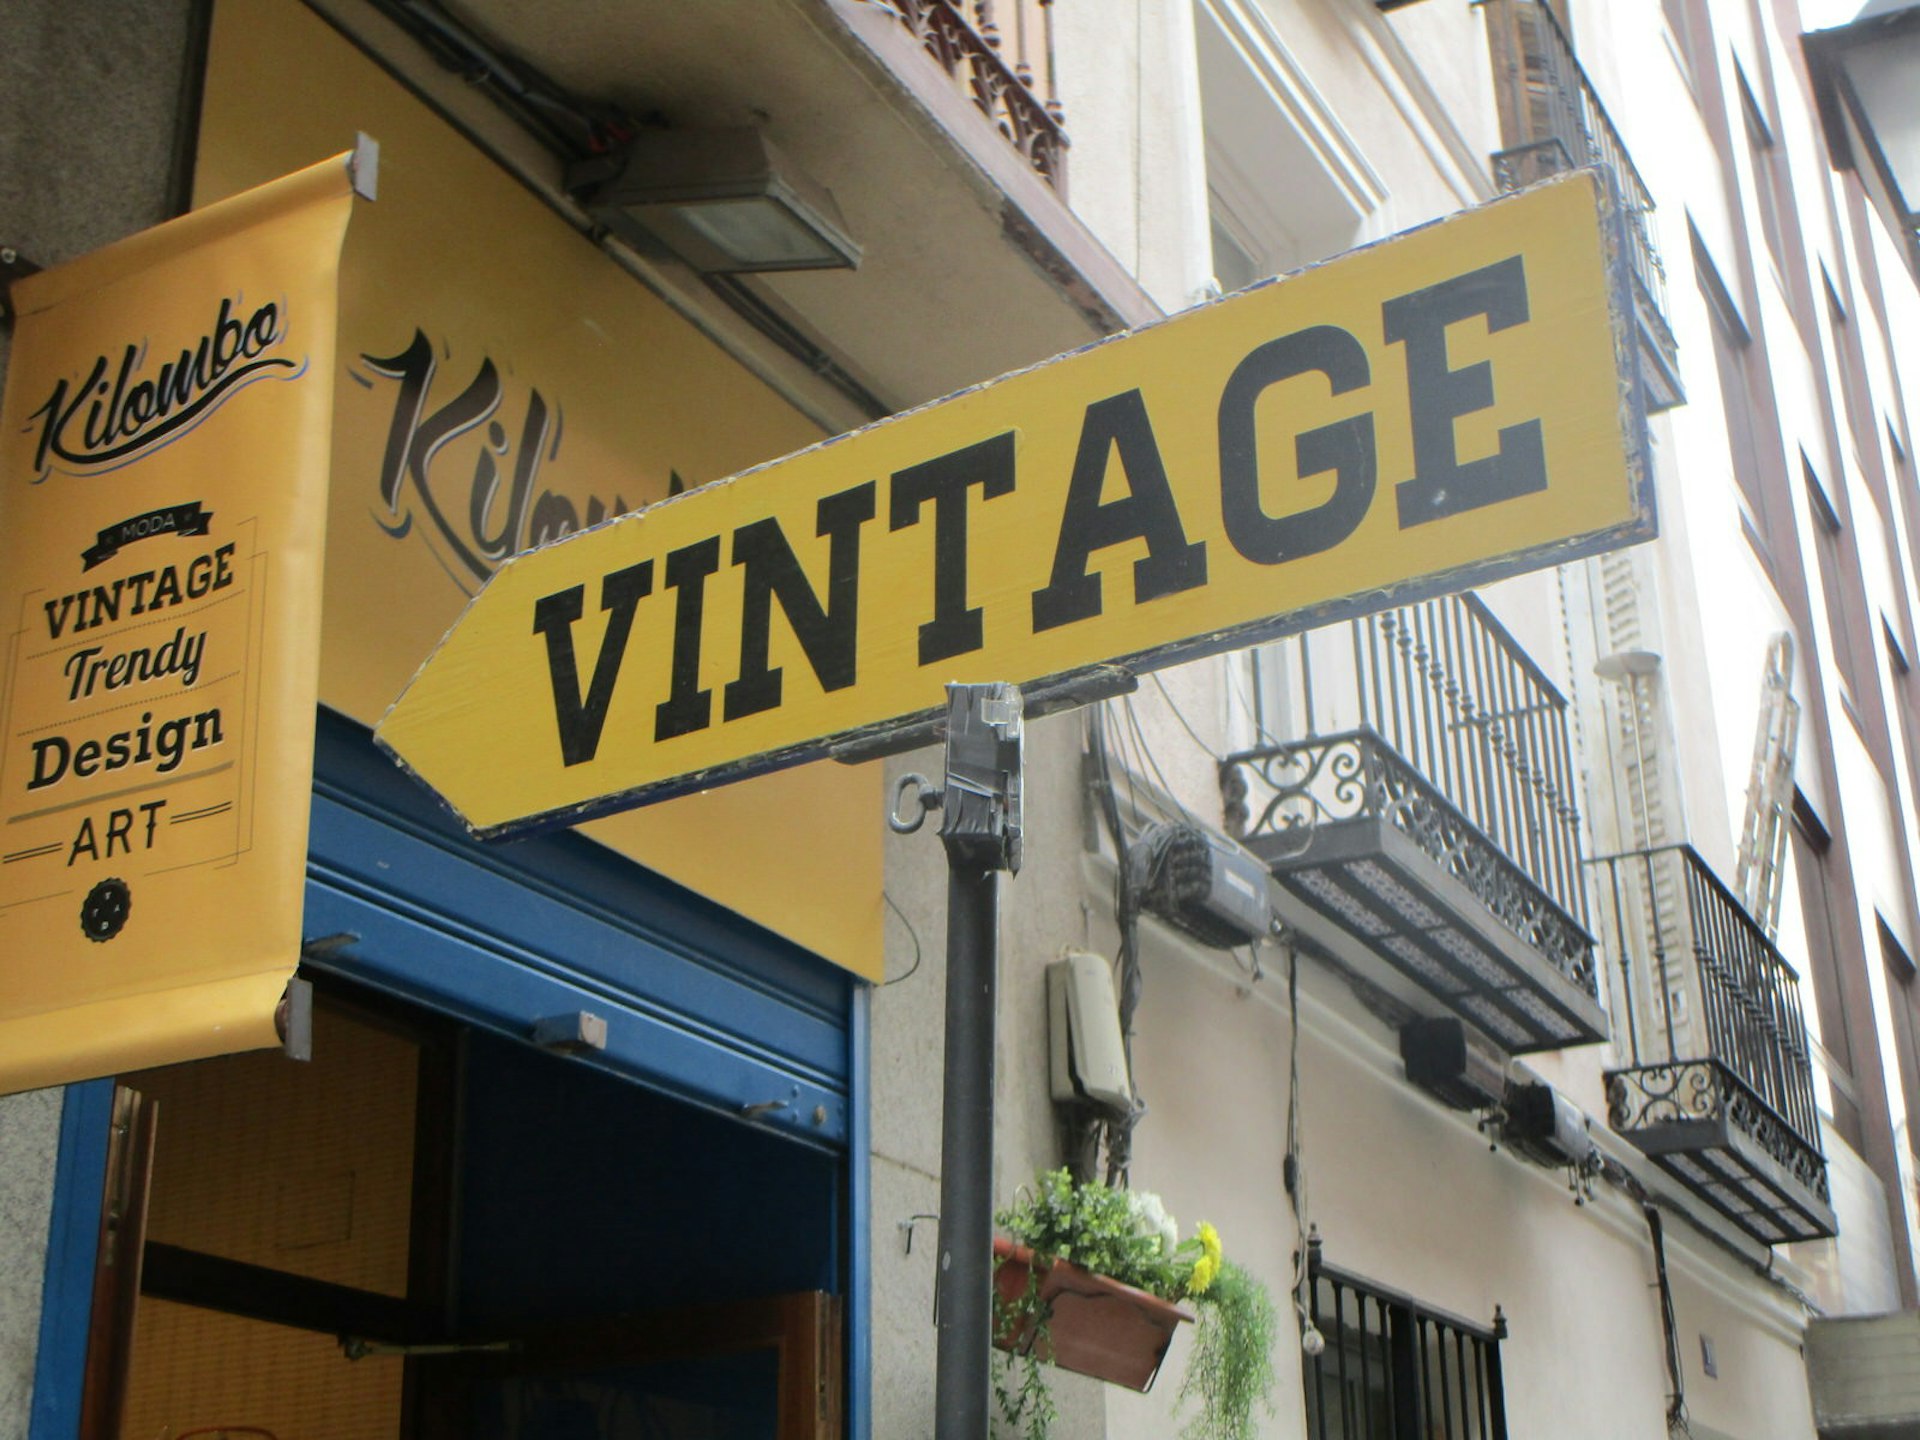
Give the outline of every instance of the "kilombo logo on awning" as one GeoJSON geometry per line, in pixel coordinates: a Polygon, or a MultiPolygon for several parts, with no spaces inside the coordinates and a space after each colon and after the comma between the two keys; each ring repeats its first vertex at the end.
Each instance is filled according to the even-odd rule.
{"type": "Polygon", "coordinates": [[[32,482],[41,483],[57,468],[77,475],[114,469],[172,441],[201,423],[239,389],[259,378],[293,379],[304,373],[306,361],[268,355],[288,334],[282,303],[260,305],[245,321],[237,317],[238,298],[222,299],[213,323],[194,345],[183,349],[149,376],[142,374],[148,343],[128,343],[110,380],[111,357],[99,354],[78,386],[65,376],[55,383],[47,401],[28,418],[40,422],[32,482]]]}

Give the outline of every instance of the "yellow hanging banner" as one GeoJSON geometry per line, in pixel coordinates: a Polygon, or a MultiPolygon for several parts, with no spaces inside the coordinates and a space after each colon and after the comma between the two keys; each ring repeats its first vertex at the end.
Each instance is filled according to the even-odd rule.
{"type": "Polygon", "coordinates": [[[0,1093],[275,1044],[275,1008],[298,961],[315,707],[340,249],[356,188],[368,188],[370,149],[338,156],[14,285],[17,320],[0,423],[0,599],[6,626],[0,685],[0,1093]]]}

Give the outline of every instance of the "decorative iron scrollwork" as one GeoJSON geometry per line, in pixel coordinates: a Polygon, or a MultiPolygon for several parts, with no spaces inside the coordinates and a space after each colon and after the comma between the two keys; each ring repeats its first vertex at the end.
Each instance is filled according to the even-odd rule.
{"type": "Polygon", "coordinates": [[[1436,865],[1466,885],[1494,916],[1541,954],[1562,975],[1590,995],[1598,995],[1592,938],[1540,887],[1376,733],[1364,729],[1245,752],[1228,758],[1221,772],[1228,827],[1237,838],[1288,837],[1303,853],[1316,825],[1369,816],[1385,820],[1413,840],[1436,865]],[[1255,811],[1255,796],[1266,796],[1255,811]]]}
{"type": "Polygon", "coordinates": [[[1724,1065],[1711,1058],[1645,1066],[1607,1073],[1607,1089],[1610,1126],[1624,1136],[1652,1126],[1724,1119],[1824,1204],[1830,1199],[1826,1164],[1815,1140],[1800,1134],[1724,1065]]]}
{"type": "MultiPolygon", "coordinates": [[[[1037,93],[1031,57],[1021,54],[1011,63],[1000,53],[1005,41],[986,6],[973,5],[981,18],[978,26],[967,18],[965,6],[956,0],[865,0],[869,4],[889,14],[917,38],[924,49],[1042,178],[1064,193],[1067,140],[1063,112],[1057,98],[1037,93]]],[[[1044,44],[1051,45],[1050,17],[1044,44]]]]}
{"type": "Polygon", "coordinates": [[[1714,1120],[1722,1114],[1723,1100],[1713,1064],[1701,1061],[1649,1066],[1607,1074],[1609,1122],[1614,1131],[1624,1134],[1653,1125],[1714,1120]]]}

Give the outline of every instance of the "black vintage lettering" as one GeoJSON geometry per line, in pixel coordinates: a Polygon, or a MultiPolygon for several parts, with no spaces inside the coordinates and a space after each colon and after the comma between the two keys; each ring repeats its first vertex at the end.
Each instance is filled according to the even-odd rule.
{"type": "Polygon", "coordinates": [[[733,565],[745,568],[739,676],[725,686],[723,708],[726,721],[778,707],[782,697],[782,668],[768,666],[772,603],[778,601],[823,691],[830,692],[848,687],[856,681],[860,527],[876,514],[876,484],[871,481],[818,501],[816,534],[830,541],[825,606],[821,604],[777,522],[766,518],[735,530],[733,542],[733,565]]]}
{"type": "Polygon", "coordinates": [[[1363,387],[1371,381],[1365,349],[1349,331],[1322,324],[1262,344],[1240,361],[1223,390],[1218,417],[1222,513],[1227,536],[1240,555],[1259,564],[1276,564],[1328,550],[1351,535],[1365,515],[1375,492],[1377,466],[1372,415],[1368,411],[1295,436],[1296,471],[1302,480],[1331,471],[1335,477],[1334,492],[1321,504],[1281,515],[1268,514],[1262,504],[1256,417],[1256,404],[1268,387],[1308,373],[1326,375],[1332,395],[1341,395],[1363,387]]]}
{"type": "Polygon", "coordinates": [[[983,501],[1011,493],[1015,487],[1015,438],[1009,431],[928,461],[895,472],[891,477],[889,526],[894,532],[918,523],[923,505],[931,498],[934,506],[934,617],[918,629],[919,663],[923,665],[980,649],[984,643],[982,610],[968,605],[968,489],[979,485],[983,501]]]}
{"type": "Polygon", "coordinates": [[[711,723],[711,690],[699,687],[706,578],[717,572],[720,562],[720,540],[717,535],[670,553],[666,563],[666,584],[676,592],[669,698],[656,707],[655,738],[658,742],[702,729],[711,723]]]}
{"type": "Polygon", "coordinates": [[[1101,577],[1087,573],[1088,560],[1095,551],[1130,540],[1145,540],[1149,554],[1134,563],[1134,602],[1141,603],[1206,584],[1207,571],[1204,541],[1188,543],[1141,393],[1136,389],[1092,403],[1087,409],[1059,529],[1050,583],[1032,595],[1033,628],[1037,633],[1102,613],[1101,577]],[[1111,457],[1116,451],[1130,491],[1124,498],[1103,502],[1101,498],[1111,457]]]}
{"type": "Polygon", "coordinates": [[[1448,366],[1446,327],[1474,316],[1484,316],[1490,333],[1529,321],[1529,304],[1522,258],[1516,256],[1390,300],[1382,305],[1385,339],[1405,345],[1415,467],[1414,477],[1395,486],[1399,525],[1406,528],[1543,490],[1547,484],[1541,423],[1537,418],[1501,428],[1497,454],[1462,463],[1457,454],[1455,424],[1459,417],[1493,406],[1494,388],[1490,363],[1482,361],[1456,370],[1448,366]]]}
{"type": "Polygon", "coordinates": [[[84,779],[132,767],[152,765],[155,774],[166,775],[178,769],[189,753],[223,744],[224,730],[221,710],[217,707],[155,723],[152,711],[142,711],[136,726],[77,741],[56,734],[31,741],[32,770],[26,789],[37,790],[56,785],[69,776],[84,779]]]}
{"type": "Polygon", "coordinates": [[[233,585],[234,544],[228,543],[193,558],[186,566],[164,565],[155,570],[144,570],[43,602],[49,638],[59,641],[70,629],[76,633],[117,623],[124,614],[130,618],[197,599],[233,585]],[[180,571],[185,568],[184,589],[180,571]]]}
{"type": "Polygon", "coordinates": [[[544,635],[563,764],[569,766],[594,759],[617,677],[622,664],[637,604],[651,590],[653,561],[646,560],[603,576],[600,608],[609,615],[587,694],[582,697],[571,626],[583,616],[584,586],[574,586],[539,599],[535,604],[533,632],[544,635]]]}

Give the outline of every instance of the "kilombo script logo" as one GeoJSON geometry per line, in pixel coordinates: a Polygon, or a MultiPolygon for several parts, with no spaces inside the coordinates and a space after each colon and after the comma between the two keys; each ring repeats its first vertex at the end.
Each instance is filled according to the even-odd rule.
{"type": "Polygon", "coordinates": [[[286,338],[287,327],[282,304],[264,303],[243,320],[237,314],[238,299],[223,299],[213,323],[194,345],[160,365],[156,373],[145,373],[147,342],[126,345],[116,368],[108,355],[99,355],[77,386],[67,377],[57,381],[47,402],[28,418],[38,423],[39,432],[32,481],[40,484],[56,469],[82,475],[114,469],[172,441],[198,425],[237,390],[260,378],[295,379],[305,371],[305,362],[267,354],[286,338]]]}

